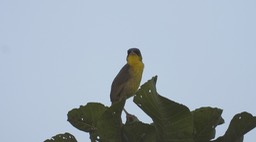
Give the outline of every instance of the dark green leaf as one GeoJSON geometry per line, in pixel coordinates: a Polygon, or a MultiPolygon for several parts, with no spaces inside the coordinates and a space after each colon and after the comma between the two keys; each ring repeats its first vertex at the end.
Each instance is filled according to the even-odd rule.
{"type": "Polygon", "coordinates": [[[241,112],[243,113],[237,114],[235,115],[231,121],[227,131],[226,132],[224,136],[220,137],[217,139],[212,142],[243,142],[243,136],[248,132],[256,127],[256,117],[251,115],[252,114],[245,112],[241,112]]]}
{"type": "Polygon", "coordinates": [[[96,128],[97,121],[99,118],[107,108],[103,105],[99,103],[88,103],[88,104],[84,106],[80,106],[80,108],[78,109],[72,109],[72,110],[68,112],[68,120],[72,125],[78,129],[86,132],[90,132],[95,130],[96,128]]]}
{"type": "Polygon", "coordinates": [[[192,115],[189,109],[185,106],[177,103],[159,95],[156,90],[156,83],[157,77],[153,77],[153,78],[143,85],[142,84],[141,88],[136,94],[134,98],[134,102],[147,114],[151,117],[154,123],[155,129],[156,127],[156,133],[157,141],[166,142],[193,142],[193,120],[192,115]]]}
{"type": "Polygon", "coordinates": [[[55,136],[54,136],[50,139],[45,140],[44,142],[77,142],[77,141],[73,135],[69,133],[65,133],[63,134],[59,134],[55,136]]]}
{"type": "Polygon", "coordinates": [[[123,127],[123,141],[128,142],[156,142],[155,129],[155,127],[151,125],[136,121],[136,122],[125,124],[123,127]]]}
{"type": "Polygon", "coordinates": [[[107,107],[99,103],[88,103],[88,104],[84,106],[80,106],[80,108],[78,109],[74,109],[68,112],[68,120],[73,126],[82,131],[89,132],[91,140],[94,141],[96,140],[99,135],[97,132],[97,122],[98,120],[105,111],[107,108],[107,107]]]}
{"type": "Polygon", "coordinates": [[[192,113],[194,120],[194,138],[195,142],[204,142],[209,141],[215,137],[215,132],[216,132],[215,128],[216,126],[224,123],[224,121],[222,117],[221,118],[222,111],[221,109],[208,107],[205,107],[197,109],[196,110],[192,112],[192,113]]]}
{"type": "Polygon", "coordinates": [[[103,141],[106,142],[121,142],[122,135],[121,130],[122,125],[121,114],[124,107],[125,101],[125,99],[123,99],[123,100],[114,104],[104,112],[98,121],[97,126],[98,130],[97,128],[100,137],[99,138],[101,142],[103,141]]]}

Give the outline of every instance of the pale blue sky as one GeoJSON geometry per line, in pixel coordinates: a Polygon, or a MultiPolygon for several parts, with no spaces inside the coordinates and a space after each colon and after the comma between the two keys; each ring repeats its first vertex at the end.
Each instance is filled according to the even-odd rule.
{"type": "MultiPolygon", "coordinates": [[[[256,105],[255,101],[256,89],[256,0],[233,0],[228,1],[218,0],[150,1],[146,0],[123,2],[118,1],[54,0],[0,0],[0,111],[1,115],[0,120],[1,140],[7,142],[23,141],[40,142],[58,133],[71,132],[80,142],[89,140],[89,136],[73,127],[67,121],[67,111],[90,102],[100,102],[106,105],[110,105],[109,95],[111,82],[120,69],[125,64],[126,50],[132,47],[140,47],[145,65],[142,84],[153,76],[158,75],[157,87],[160,94],[173,100],[186,105],[192,110],[204,106],[212,106],[224,109],[223,117],[227,123],[218,127],[217,134],[223,135],[232,117],[237,113],[247,111],[256,116],[256,105]]],[[[128,111],[137,115],[141,121],[152,122],[130,99],[125,106],[128,111]]],[[[255,129],[245,136],[245,142],[255,141],[256,137],[255,129]]]]}

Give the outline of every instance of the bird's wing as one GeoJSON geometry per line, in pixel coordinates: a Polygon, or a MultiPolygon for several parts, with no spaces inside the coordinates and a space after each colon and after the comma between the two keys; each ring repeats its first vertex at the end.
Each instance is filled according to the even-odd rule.
{"type": "Polygon", "coordinates": [[[122,91],[130,77],[129,68],[130,68],[128,64],[126,64],[120,71],[115,78],[112,83],[110,95],[110,98],[112,103],[118,101],[119,101],[121,93],[122,93],[122,91]]]}

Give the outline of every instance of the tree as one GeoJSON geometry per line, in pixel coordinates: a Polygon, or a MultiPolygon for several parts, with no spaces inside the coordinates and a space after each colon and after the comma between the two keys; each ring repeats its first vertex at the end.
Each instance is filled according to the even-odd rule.
{"type": "MultiPolygon", "coordinates": [[[[215,139],[215,127],[224,123],[224,119],[221,117],[222,111],[220,108],[204,107],[191,111],[186,106],[173,101],[162,96],[157,93],[156,86],[157,76],[155,76],[140,87],[133,99],[134,103],[146,113],[154,121],[150,124],[144,123],[142,121],[138,120],[136,116],[127,117],[126,123],[122,124],[121,115],[125,103],[125,99],[109,107],[102,105],[104,104],[91,102],[79,108],[75,108],[68,112],[68,121],[76,128],[90,134],[90,138],[92,142],[243,142],[243,136],[248,132],[256,127],[256,117],[247,112],[242,112],[235,115],[231,121],[227,130],[224,135],[216,139],[215,139]]],[[[72,134],[66,133],[64,134],[59,134],[44,142],[76,142],[75,138],[72,134]]]]}

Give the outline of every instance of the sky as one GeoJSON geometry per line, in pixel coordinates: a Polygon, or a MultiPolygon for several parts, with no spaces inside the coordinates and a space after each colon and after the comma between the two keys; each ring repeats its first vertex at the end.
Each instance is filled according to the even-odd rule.
{"type": "MultiPolygon", "coordinates": [[[[252,0],[207,0],[185,0],[181,1],[175,0],[164,0],[156,1],[140,0],[121,1],[113,0],[106,1],[68,0],[0,0],[0,114],[0,136],[2,141],[10,142],[21,141],[43,141],[57,134],[67,132],[72,133],[79,142],[85,141],[89,142],[89,135],[73,127],[67,120],[67,114],[71,109],[76,108],[89,102],[99,102],[109,107],[110,103],[109,93],[112,81],[121,68],[126,62],[126,53],[129,48],[137,47],[141,50],[145,67],[141,84],[158,74],[157,89],[160,95],[188,106],[190,110],[206,106],[218,107],[224,110],[222,116],[225,120],[225,124],[217,127],[217,136],[223,135],[227,128],[230,121],[235,114],[246,111],[256,116],[256,105],[255,101],[256,89],[256,22],[255,13],[256,1],[252,0]]],[[[129,99],[126,104],[126,109],[137,116],[143,122],[151,123],[153,121],[129,99]]],[[[256,128],[245,135],[244,142],[253,142],[256,138],[256,128]]]]}

